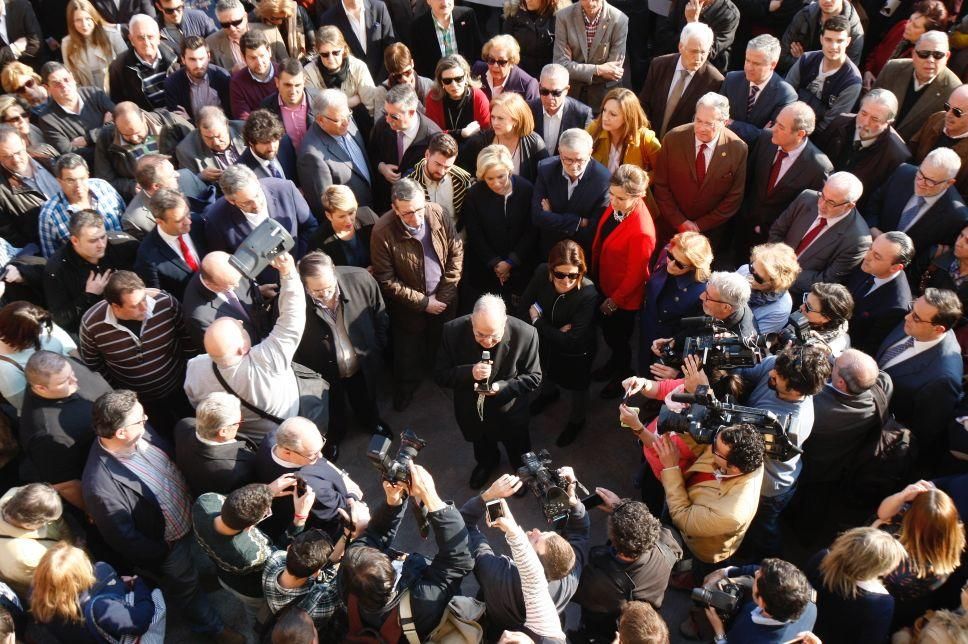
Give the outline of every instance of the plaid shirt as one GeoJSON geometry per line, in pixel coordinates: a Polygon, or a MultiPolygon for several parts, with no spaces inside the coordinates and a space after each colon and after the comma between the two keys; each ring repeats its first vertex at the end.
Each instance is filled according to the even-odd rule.
{"type": "MultiPolygon", "coordinates": [[[[59,192],[43,206],[39,214],[39,232],[42,252],[45,258],[50,258],[70,237],[68,225],[75,207],[69,204],[63,190],[59,192]]],[[[92,178],[88,180],[89,197],[92,207],[104,217],[106,230],[122,232],[121,218],[125,210],[125,203],[117,191],[107,182],[100,179],[92,178]]]]}
{"type": "Polygon", "coordinates": [[[310,606],[304,606],[318,628],[327,624],[342,604],[339,596],[337,580],[338,565],[330,565],[323,569],[320,580],[308,583],[297,589],[282,588],[278,582],[279,575],[285,569],[286,551],[281,550],[273,553],[266,562],[263,569],[262,584],[265,598],[272,612],[277,613],[292,602],[297,603],[315,590],[319,598],[310,606]]]}
{"type": "Polygon", "coordinates": [[[192,502],[188,487],[181,473],[164,451],[142,438],[137,444],[136,449],[130,454],[113,456],[135,475],[154,495],[160,507],[165,523],[164,538],[166,542],[172,543],[185,536],[192,528],[190,510],[192,502]]]}

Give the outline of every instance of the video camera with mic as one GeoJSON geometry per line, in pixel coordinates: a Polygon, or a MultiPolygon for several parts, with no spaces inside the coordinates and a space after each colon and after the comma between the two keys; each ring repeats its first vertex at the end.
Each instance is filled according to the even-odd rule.
{"type": "Polygon", "coordinates": [[[683,329],[696,329],[696,335],[690,335],[684,339],[681,354],[675,347],[665,346],[659,360],[661,364],[680,369],[687,356],[696,355],[704,368],[727,370],[755,366],[762,358],[758,348],[731,331],[719,320],[709,316],[682,318],[681,325],[683,329]]]}

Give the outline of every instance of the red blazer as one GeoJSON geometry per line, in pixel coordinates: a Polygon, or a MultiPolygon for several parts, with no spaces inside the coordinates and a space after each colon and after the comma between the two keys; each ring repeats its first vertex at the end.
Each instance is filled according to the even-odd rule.
{"type": "Polygon", "coordinates": [[[601,231],[605,221],[612,217],[613,209],[609,206],[600,218],[592,248],[592,265],[596,270],[598,286],[601,292],[623,310],[638,310],[643,304],[645,285],[650,276],[649,262],[656,245],[656,234],[652,216],[641,198],[636,207],[613,231],[605,240],[601,240],[601,231]]]}
{"type": "MultiPolygon", "coordinates": [[[[473,117],[479,124],[482,130],[490,128],[490,115],[489,100],[482,90],[476,88],[472,88],[473,117]]],[[[444,114],[443,100],[434,99],[428,94],[425,101],[425,115],[437,124],[442,130],[447,131],[444,114]]]]}

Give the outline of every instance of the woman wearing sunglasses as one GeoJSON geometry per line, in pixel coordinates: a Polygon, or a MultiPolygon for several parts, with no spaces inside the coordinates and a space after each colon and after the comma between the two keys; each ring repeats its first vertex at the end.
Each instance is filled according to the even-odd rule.
{"type": "Polygon", "coordinates": [[[499,145],[491,145],[484,148],[477,157],[476,183],[466,192],[462,217],[465,226],[466,236],[461,300],[470,306],[484,293],[501,294],[512,311],[532,274],[536,261],[537,232],[531,221],[532,184],[525,179],[515,175],[512,159],[506,148],[499,145]]]}
{"type": "Polygon", "coordinates": [[[520,46],[521,53],[520,68],[533,77],[538,78],[544,66],[552,62],[555,33],[555,12],[572,4],[569,0],[511,0],[504,5],[504,21],[502,31],[515,39],[520,46]]]}
{"type": "Polygon", "coordinates": [[[317,58],[305,66],[306,87],[321,89],[333,88],[341,90],[348,97],[348,105],[356,117],[358,126],[363,129],[367,119],[361,123],[361,110],[365,108],[368,118],[373,116],[375,106],[376,88],[366,63],[352,56],[342,33],[337,27],[329,25],[318,28],[316,32],[316,48],[317,58]]]}
{"type": "Polygon", "coordinates": [[[520,300],[519,317],[531,321],[539,335],[539,349],[543,376],[539,394],[531,404],[530,410],[533,415],[541,412],[559,398],[563,388],[570,401],[570,407],[567,424],[555,442],[560,448],[573,442],[585,423],[591,367],[595,357],[596,346],[595,313],[599,294],[592,281],[586,277],[587,266],[584,253],[576,241],[562,240],[551,248],[547,264],[539,265],[520,300]]]}
{"type": "Polygon", "coordinates": [[[787,325],[792,307],[792,299],[788,291],[800,273],[800,269],[794,250],[782,242],[757,245],[752,249],[749,263],[739,268],[736,272],[749,280],[752,292],[749,302],[758,331],[762,334],[778,332],[787,325]]]}
{"type": "Polygon", "coordinates": [[[521,52],[519,44],[512,36],[502,34],[492,38],[483,45],[482,52],[482,59],[474,64],[471,71],[473,75],[482,81],[481,89],[490,100],[504,92],[512,92],[520,94],[527,101],[537,100],[539,96],[538,81],[518,66],[521,59],[521,52]]]}
{"type": "MultiPolygon", "coordinates": [[[[442,129],[461,143],[482,129],[490,126],[490,109],[487,97],[480,88],[480,83],[472,78],[467,61],[460,54],[443,57],[438,63],[435,70],[435,82],[425,100],[425,114],[442,129]]],[[[467,170],[475,170],[471,165],[467,170]]],[[[476,160],[476,151],[472,158],[476,160]]]]}
{"type": "Polygon", "coordinates": [[[43,163],[49,167],[59,155],[58,151],[46,142],[44,135],[38,127],[30,123],[30,114],[24,102],[13,96],[5,95],[0,97],[0,124],[11,127],[20,134],[31,157],[43,163]]]}
{"type": "Polygon", "coordinates": [[[644,200],[649,183],[647,173],[639,167],[626,164],[620,166],[612,175],[609,188],[610,202],[600,218],[592,246],[592,271],[601,292],[599,318],[605,342],[611,351],[611,355],[605,365],[593,372],[593,379],[608,382],[599,394],[605,399],[619,397],[622,392],[621,381],[632,374],[630,339],[634,330],[635,316],[643,302],[645,286],[650,277],[650,260],[656,244],[656,235],[653,220],[644,200]]]}
{"type": "Polygon", "coordinates": [[[95,7],[87,0],[71,0],[67,6],[66,12],[67,34],[63,39],[61,45],[64,63],[76,80],[79,86],[91,86],[109,91],[107,71],[109,64],[128,49],[119,30],[105,29],[103,19],[95,7]]]}
{"type": "Polygon", "coordinates": [[[710,274],[713,257],[711,246],[707,238],[698,232],[689,231],[675,235],[657,257],[651,277],[645,287],[645,301],[641,311],[638,373],[649,373],[649,368],[657,358],[651,350],[653,340],[674,336],[679,330],[679,322],[682,318],[702,315],[702,303],[700,299],[710,274]]]}
{"type": "Polygon", "coordinates": [[[812,335],[828,345],[834,358],[850,347],[850,339],[848,333],[848,323],[853,313],[854,303],[849,291],[844,285],[829,283],[814,283],[809,292],[805,293],[799,310],[808,320],[812,335]]]}
{"type": "Polygon", "coordinates": [[[15,95],[28,103],[32,115],[36,116],[45,112],[48,104],[49,96],[46,87],[42,84],[40,76],[28,66],[19,62],[12,62],[5,65],[0,72],[0,85],[5,93],[15,95]]]}
{"type": "Polygon", "coordinates": [[[403,83],[407,83],[413,87],[418,97],[418,111],[424,112],[426,99],[434,84],[434,80],[418,75],[416,72],[411,52],[405,44],[398,42],[390,45],[384,50],[383,60],[388,77],[381,84],[377,86],[374,98],[375,112],[375,122],[379,122],[387,93],[393,86],[403,83]]]}

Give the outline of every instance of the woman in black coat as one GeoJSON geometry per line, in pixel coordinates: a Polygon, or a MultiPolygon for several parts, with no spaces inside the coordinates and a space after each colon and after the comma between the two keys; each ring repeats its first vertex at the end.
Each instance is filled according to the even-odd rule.
{"type": "Polygon", "coordinates": [[[517,305],[517,299],[524,289],[535,265],[537,234],[531,220],[532,183],[514,174],[510,155],[504,146],[492,145],[483,149],[478,157],[477,174],[478,181],[466,192],[462,215],[466,233],[461,300],[471,306],[482,293],[500,294],[512,311],[517,305]]]}
{"type": "Polygon", "coordinates": [[[359,208],[354,193],[345,185],[332,185],[323,192],[322,199],[323,210],[329,223],[318,227],[309,245],[309,250],[321,250],[331,257],[336,266],[354,266],[367,269],[371,267],[370,250],[370,234],[377,219],[376,214],[368,207],[359,208]]]}
{"type": "Polygon", "coordinates": [[[597,342],[594,322],[597,305],[598,292],[593,283],[585,276],[587,269],[584,253],[578,244],[570,240],[562,240],[551,249],[547,264],[539,265],[521,298],[520,317],[532,322],[539,334],[539,346],[543,377],[540,393],[531,406],[531,414],[539,413],[560,396],[559,387],[566,390],[571,406],[567,425],[555,442],[561,448],[572,443],[585,423],[591,366],[594,360],[597,342]]]}
{"type": "Polygon", "coordinates": [[[514,172],[532,183],[536,180],[538,163],[550,156],[543,140],[535,130],[533,114],[522,96],[515,93],[510,92],[499,95],[490,101],[490,127],[471,136],[461,148],[456,164],[474,175],[477,156],[483,148],[492,144],[502,144],[510,153],[514,172]]]}

